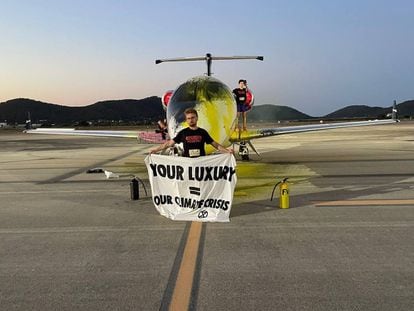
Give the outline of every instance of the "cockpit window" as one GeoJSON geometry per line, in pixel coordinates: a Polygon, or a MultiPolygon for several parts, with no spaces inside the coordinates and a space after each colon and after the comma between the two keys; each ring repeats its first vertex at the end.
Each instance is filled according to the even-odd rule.
{"type": "Polygon", "coordinates": [[[197,82],[187,82],[179,87],[174,93],[170,101],[169,106],[169,114],[175,117],[176,121],[179,123],[183,122],[185,119],[184,113],[185,109],[190,108],[194,108],[197,103],[197,82]]]}
{"type": "Polygon", "coordinates": [[[196,99],[197,86],[196,83],[188,82],[179,87],[174,93],[174,94],[171,100],[178,102],[182,102],[195,101],[196,99]]]}
{"type": "Polygon", "coordinates": [[[206,88],[206,98],[209,100],[213,100],[217,98],[218,97],[223,97],[227,95],[228,93],[226,88],[222,83],[213,81],[209,81],[208,88],[206,88]]]}
{"type": "Polygon", "coordinates": [[[174,116],[177,122],[179,123],[184,121],[184,110],[188,108],[195,108],[199,103],[206,102],[211,102],[219,99],[232,100],[232,92],[221,82],[211,78],[208,79],[204,77],[202,78],[197,78],[190,80],[183,84],[174,92],[169,104],[167,112],[167,118],[174,116]]]}

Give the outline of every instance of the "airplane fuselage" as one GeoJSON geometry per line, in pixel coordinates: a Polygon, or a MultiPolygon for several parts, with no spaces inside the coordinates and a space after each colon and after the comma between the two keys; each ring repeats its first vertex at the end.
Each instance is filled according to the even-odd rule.
{"type": "MultiPolygon", "coordinates": [[[[231,90],[222,82],[217,79],[210,76],[199,76],[191,79],[182,84],[173,92],[172,96],[167,105],[167,111],[168,131],[171,138],[175,137],[180,130],[188,126],[184,118],[184,110],[188,108],[194,108],[198,114],[198,126],[205,129],[215,141],[224,146],[230,146],[230,138],[234,128],[234,123],[237,116],[237,108],[235,100],[231,90]]],[[[215,149],[209,145],[206,148],[206,153],[210,153],[215,149]]]]}

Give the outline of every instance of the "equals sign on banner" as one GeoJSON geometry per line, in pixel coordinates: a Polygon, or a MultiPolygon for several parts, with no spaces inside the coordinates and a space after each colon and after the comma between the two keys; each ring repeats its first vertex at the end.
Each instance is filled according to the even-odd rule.
{"type": "Polygon", "coordinates": [[[196,187],[189,187],[190,193],[191,194],[197,195],[200,196],[200,188],[196,187]]]}

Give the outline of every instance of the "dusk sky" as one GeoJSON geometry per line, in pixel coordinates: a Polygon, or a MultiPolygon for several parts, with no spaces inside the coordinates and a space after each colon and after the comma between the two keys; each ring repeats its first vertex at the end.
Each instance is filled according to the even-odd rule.
{"type": "Polygon", "coordinates": [[[189,78],[206,73],[206,67],[204,62],[154,64],[155,59],[191,56],[202,56],[208,53],[218,56],[249,55],[264,55],[264,62],[252,61],[213,62],[212,71],[216,77],[234,89],[239,78],[245,78],[255,95],[256,105],[265,104],[286,105],[313,116],[321,116],[348,105],[391,106],[394,99],[400,102],[414,98],[414,1],[395,0],[299,1],[237,1],[213,0],[205,1],[183,0],[173,1],[155,0],[149,1],[61,0],[0,0],[0,102],[21,97],[70,106],[84,106],[103,100],[132,98],[137,99],[155,95],[160,97],[166,90],[173,89],[189,78]]]}

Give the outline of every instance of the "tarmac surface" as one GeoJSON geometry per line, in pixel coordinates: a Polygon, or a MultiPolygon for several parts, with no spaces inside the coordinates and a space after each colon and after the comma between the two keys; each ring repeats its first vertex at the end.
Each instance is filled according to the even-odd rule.
{"type": "Polygon", "coordinates": [[[137,145],[134,140],[114,138],[99,138],[32,135],[0,130],[0,305],[2,310],[156,310],[160,309],[227,310],[414,310],[414,122],[403,122],[394,125],[340,129],[265,138],[253,143],[262,156],[251,155],[251,162],[238,162],[238,179],[230,223],[202,223],[175,222],[160,216],[153,206],[150,195],[141,187],[139,200],[131,202],[129,185],[132,175],[140,177],[150,192],[143,159],[151,145],[137,145]],[[278,209],[278,199],[269,200],[274,184],[285,176],[290,178],[291,209],[278,209]],[[86,174],[87,169],[99,167],[120,174],[120,178],[108,179],[102,174],[86,174]]]}

